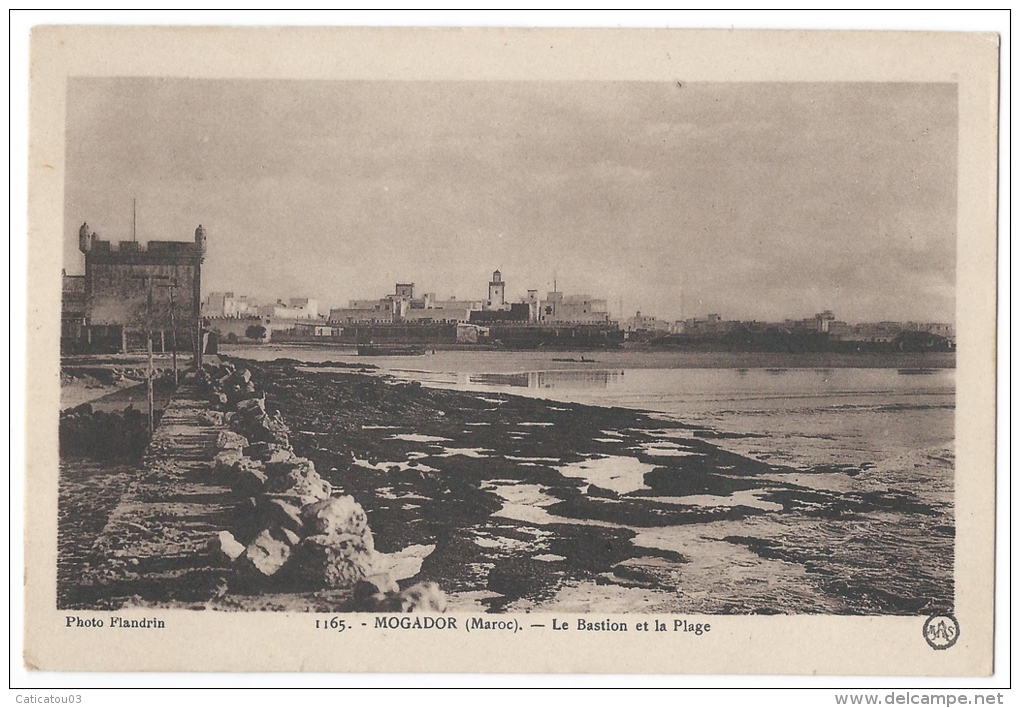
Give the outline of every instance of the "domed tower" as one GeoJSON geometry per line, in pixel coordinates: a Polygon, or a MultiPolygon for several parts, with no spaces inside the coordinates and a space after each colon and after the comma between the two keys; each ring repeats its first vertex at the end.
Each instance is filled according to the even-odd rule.
{"type": "Polygon", "coordinates": [[[505,304],[505,284],[502,280],[501,274],[499,270],[495,270],[492,275],[492,279],[489,283],[488,294],[488,303],[491,308],[502,308],[505,304]]]}

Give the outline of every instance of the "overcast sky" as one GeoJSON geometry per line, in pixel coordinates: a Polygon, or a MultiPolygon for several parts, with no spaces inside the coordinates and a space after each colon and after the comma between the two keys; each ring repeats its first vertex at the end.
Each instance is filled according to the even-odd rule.
{"type": "Polygon", "coordinates": [[[492,270],[502,270],[511,301],[533,289],[583,293],[608,299],[613,315],[638,311],[670,319],[715,313],[740,320],[804,317],[826,308],[850,322],[913,319],[953,322],[955,306],[957,100],[955,84],[767,84],[229,81],[137,79],[71,79],[68,84],[65,257],[68,273],[84,271],[76,234],[82,221],[109,240],[131,239],[132,199],[137,199],[138,239],[189,240],[200,222],[208,233],[208,254],[203,270],[203,292],[230,290],[260,298],[313,297],[330,306],[391,293],[396,281],[413,281],[419,291],[483,300],[492,270]]]}

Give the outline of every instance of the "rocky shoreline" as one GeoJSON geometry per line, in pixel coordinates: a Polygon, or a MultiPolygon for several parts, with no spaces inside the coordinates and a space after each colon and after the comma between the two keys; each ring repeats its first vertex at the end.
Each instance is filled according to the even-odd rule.
{"type": "MultiPolygon", "coordinates": [[[[901,462],[795,469],[728,450],[729,434],[640,411],[430,388],[402,382],[359,365],[231,360],[187,378],[185,397],[168,408],[163,441],[155,440],[90,553],[67,541],[67,529],[94,529],[98,524],[77,494],[99,488],[99,474],[67,460],[62,469],[61,603],[67,607],[161,606],[239,610],[527,612],[531,611],[752,613],[915,614],[953,608],[952,453],[924,450],[901,462]],[[207,441],[182,454],[174,437],[207,441]]],[[[109,477],[123,488],[123,472],[109,477]]]]}
{"type": "MultiPolygon", "coordinates": [[[[62,466],[59,596],[61,607],[114,609],[136,605],[223,609],[250,609],[275,595],[280,609],[338,609],[346,611],[443,612],[446,599],[435,583],[398,584],[416,575],[430,547],[418,546],[387,554],[376,552],[365,512],[358,503],[319,476],[310,460],[297,456],[289,444],[287,427],[278,411],[267,409],[247,370],[224,362],[188,374],[140,462],[124,465],[127,473],[90,486],[84,479],[89,468],[112,467],[105,449],[69,444],[64,453],[90,454],[101,462],[67,459],[62,466]],[[120,498],[101,515],[81,503],[80,494],[106,490],[120,498]],[[97,534],[90,547],[75,534],[97,534]]],[[[117,432],[119,421],[141,415],[93,413],[86,406],[67,413],[62,420],[74,434],[89,427],[100,440],[117,432]]]]}
{"type": "Polygon", "coordinates": [[[418,584],[401,590],[397,582],[414,576],[433,547],[413,546],[388,555],[376,551],[365,511],[352,496],[344,494],[319,475],[312,460],[296,455],[289,441],[289,430],[279,410],[267,410],[265,394],[258,394],[249,370],[227,362],[218,367],[207,367],[193,377],[198,389],[208,395],[211,402],[226,410],[219,415],[230,429],[219,433],[212,472],[240,499],[234,529],[219,531],[208,543],[213,556],[234,572],[227,587],[249,591],[284,587],[298,590],[351,589],[354,597],[348,608],[355,611],[444,611],[446,600],[436,583],[418,584]]]}
{"type": "Polygon", "coordinates": [[[283,360],[269,363],[245,362],[256,382],[291,424],[290,443],[329,481],[355,496],[366,511],[379,549],[390,552],[412,545],[436,546],[422,564],[421,579],[440,583],[456,609],[483,611],[528,611],[566,607],[585,611],[615,607],[628,611],[913,613],[952,604],[952,510],[885,483],[869,465],[804,471],[759,461],[724,449],[717,431],[627,409],[604,408],[500,394],[477,394],[421,387],[384,377],[283,360]],[[761,577],[737,577],[738,584],[714,595],[697,589],[691,573],[718,561],[760,566],[761,577]],[[888,514],[903,517],[914,545],[905,549],[904,539],[871,538],[871,548],[842,553],[841,543],[888,514]],[[770,587],[773,574],[794,579],[788,592],[770,587]],[[795,476],[823,479],[835,489],[794,482],[795,476]],[[887,563],[895,563],[901,572],[890,574],[887,563]],[[795,548],[782,539],[798,536],[795,548]]]}

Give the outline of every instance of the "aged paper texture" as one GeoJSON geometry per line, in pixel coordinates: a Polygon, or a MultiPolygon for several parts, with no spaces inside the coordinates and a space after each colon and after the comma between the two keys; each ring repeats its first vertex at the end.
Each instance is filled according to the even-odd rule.
{"type": "Polygon", "coordinates": [[[32,34],[29,238],[29,320],[25,664],[40,670],[989,675],[993,656],[997,37],[967,33],[110,27],[37,27],[32,34]]]}

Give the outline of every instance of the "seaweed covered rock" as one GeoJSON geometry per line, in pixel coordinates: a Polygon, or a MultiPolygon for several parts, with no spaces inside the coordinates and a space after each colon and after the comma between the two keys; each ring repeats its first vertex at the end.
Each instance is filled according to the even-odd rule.
{"type": "Polygon", "coordinates": [[[355,589],[353,604],[355,611],[409,613],[442,613],[446,611],[448,602],[446,596],[435,582],[419,583],[402,591],[374,592],[376,584],[362,581],[355,589]]]}
{"type": "Polygon", "coordinates": [[[292,460],[296,457],[290,448],[271,443],[263,442],[258,442],[247,446],[243,449],[244,455],[267,464],[292,460]]]}
{"type": "Polygon", "coordinates": [[[203,410],[198,412],[197,416],[201,424],[208,426],[216,426],[223,425],[224,421],[224,413],[219,411],[209,410],[203,410]]]}
{"type": "Polygon", "coordinates": [[[272,577],[288,562],[292,554],[292,548],[288,538],[282,534],[276,534],[267,529],[258,534],[237,560],[241,572],[250,576],[272,577]]]}
{"type": "Polygon", "coordinates": [[[374,540],[368,526],[364,509],[349,496],[324,499],[308,504],[301,511],[304,532],[309,534],[295,549],[295,574],[304,582],[313,587],[350,587],[368,575],[378,574],[375,566],[377,555],[374,549],[374,540]]]}
{"type": "Polygon", "coordinates": [[[350,534],[329,535],[322,534],[305,537],[294,551],[294,572],[297,577],[310,586],[336,588],[351,587],[371,572],[374,554],[373,549],[365,542],[371,536],[350,534]]]}
{"type": "Polygon", "coordinates": [[[121,412],[93,411],[91,404],[84,404],[61,414],[59,425],[59,443],[61,456],[80,456],[98,459],[141,458],[150,440],[147,415],[129,406],[121,412]]]}
{"type": "Polygon", "coordinates": [[[228,430],[223,430],[218,434],[216,444],[218,449],[223,450],[230,449],[243,450],[248,444],[248,440],[243,436],[228,430]]]}
{"type": "Polygon", "coordinates": [[[264,491],[267,480],[267,476],[261,463],[243,457],[232,467],[233,475],[231,482],[231,489],[240,496],[247,497],[258,495],[264,491]]]}
{"type": "Polygon", "coordinates": [[[400,593],[401,599],[401,612],[445,612],[447,608],[447,597],[435,582],[423,582],[410,587],[400,593]]]}
{"type": "Polygon", "coordinates": [[[346,534],[361,535],[370,533],[368,529],[367,515],[362,507],[350,496],[328,498],[302,508],[302,515],[311,533],[329,535],[346,534]]]}
{"type": "Polygon", "coordinates": [[[273,493],[283,493],[298,497],[306,504],[328,499],[332,493],[331,485],[316,472],[313,463],[305,458],[295,458],[284,462],[279,462],[266,465],[267,480],[266,491],[273,493]]]}
{"type": "Polygon", "coordinates": [[[266,413],[265,402],[265,396],[249,398],[238,402],[235,407],[237,411],[242,414],[250,414],[257,415],[266,413]]]}
{"type": "Polygon", "coordinates": [[[222,475],[230,473],[233,469],[241,460],[243,456],[240,450],[231,448],[223,450],[216,454],[213,460],[213,470],[217,473],[222,475]]]}
{"type": "Polygon", "coordinates": [[[257,511],[260,523],[267,528],[288,529],[294,533],[301,534],[304,528],[304,521],[299,507],[282,499],[262,497],[258,503],[257,511]]]}
{"type": "Polygon", "coordinates": [[[281,416],[277,413],[271,416],[264,412],[257,412],[250,415],[242,414],[235,417],[231,421],[236,430],[247,437],[251,442],[261,442],[274,443],[283,447],[289,447],[288,427],[284,424],[281,416]]]}

